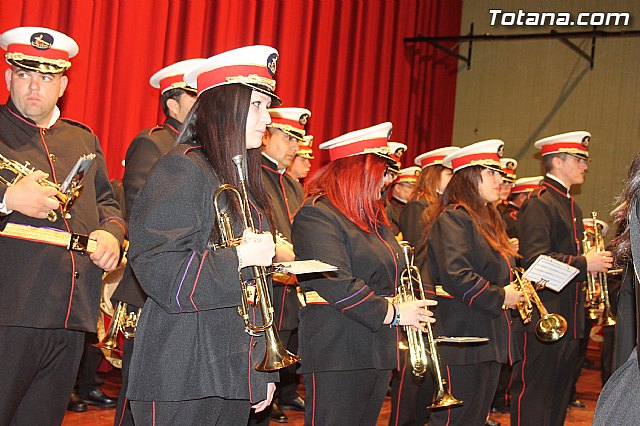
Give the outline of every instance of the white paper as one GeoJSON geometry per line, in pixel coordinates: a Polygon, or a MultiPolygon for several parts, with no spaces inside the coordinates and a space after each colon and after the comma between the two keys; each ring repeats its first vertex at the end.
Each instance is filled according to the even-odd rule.
{"type": "Polygon", "coordinates": [[[273,265],[275,272],[285,272],[298,275],[302,274],[337,271],[339,269],[332,265],[316,260],[306,260],[302,261],[286,262],[278,263],[273,265]]]}
{"type": "Polygon", "coordinates": [[[537,283],[557,292],[561,291],[579,272],[577,268],[544,255],[540,255],[523,275],[524,278],[537,283]]]}
{"type": "Polygon", "coordinates": [[[439,336],[436,338],[436,342],[441,343],[480,343],[489,341],[489,338],[483,337],[463,336],[457,337],[439,336]]]}
{"type": "Polygon", "coordinates": [[[77,162],[61,185],[61,192],[66,194],[69,188],[76,188],[80,186],[85,176],[92,164],[96,156],[95,154],[87,154],[79,158],[77,162]]]}

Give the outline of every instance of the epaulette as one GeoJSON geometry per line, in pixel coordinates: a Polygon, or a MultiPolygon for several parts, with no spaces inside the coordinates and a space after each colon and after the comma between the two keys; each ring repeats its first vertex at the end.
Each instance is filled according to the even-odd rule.
{"type": "Polygon", "coordinates": [[[530,192],[527,198],[528,199],[537,198],[541,197],[539,196],[545,192],[546,192],[546,188],[541,186],[538,187],[531,192],[530,192]]]}
{"type": "Polygon", "coordinates": [[[165,128],[161,125],[157,125],[154,127],[149,129],[148,134],[149,135],[150,135],[154,132],[159,130],[163,130],[165,128]]]}
{"type": "Polygon", "coordinates": [[[95,133],[90,127],[83,123],[67,118],[59,118],[63,121],[74,126],[81,128],[93,134],[95,134],[95,133]]]}

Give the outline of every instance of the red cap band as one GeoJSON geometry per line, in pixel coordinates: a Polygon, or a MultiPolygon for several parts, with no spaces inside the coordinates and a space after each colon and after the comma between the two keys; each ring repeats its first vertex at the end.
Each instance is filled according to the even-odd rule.
{"type": "Polygon", "coordinates": [[[443,160],[445,157],[445,155],[435,155],[437,156],[432,156],[423,158],[420,162],[420,166],[423,168],[430,165],[437,164],[442,164],[443,160]]]}
{"type": "Polygon", "coordinates": [[[12,44],[7,47],[7,53],[23,53],[21,54],[37,57],[41,57],[49,59],[56,60],[62,59],[69,61],[69,55],[68,51],[51,48],[44,50],[37,49],[31,45],[19,44],[12,44]]]}
{"type": "Polygon", "coordinates": [[[331,161],[353,155],[364,153],[366,149],[372,149],[386,147],[387,145],[387,137],[379,138],[371,139],[355,142],[332,148],[329,151],[331,161]]]}
{"type": "Polygon", "coordinates": [[[471,154],[459,157],[452,160],[452,169],[456,170],[462,167],[470,164],[475,161],[487,161],[491,160],[495,161],[499,166],[500,162],[500,156],[496,153],[479,153],[475,154],[471,154]]]}
{"type": "Polygon", "coordinates": [[[223,67],[207,71],[200,74],[197,78],[198,93],[206,89],[223,83],[228,83],[227,77],[247,77],[250,75],[258,75],[256,76],[274,81],[272,77],[268,72],[267,68],[263,66],[251,65],[232,65],[234,66],[223,67]]]}
{"type": "Polygon", "coordinates": [[[180,75],[171,76],[164,79],[162,79],[159,83],[161,93],[162,92],[169,88],[175,83],[179,82],[183,82],[184,75],[180,73],[180,75]]]}
{"type": "Polygon", "coordinates": [[[304,131],[304,127],[299,121],[293,120],[288,119],[280,117],[272,117],[272,124],[277,124],[288,125],[292,127],[301,131],[301,132],[304,131]]]}
{"type": "Polygon", "coordinates": [[[539,185],[533,184],[528,184],[524,185],[517,185],[512,188],[511,193],[515,193],[526,192],[532,191],[539,187],[539,185]]]}
{"type": "Polygon", "coordinates": [[[582,151],[587,153],[587,148],[579,142],[557,142],[559,143],[548,144],[543,146],[541,151],[542,155],[559,152],[563,149],[570,149],[582,151]]]}

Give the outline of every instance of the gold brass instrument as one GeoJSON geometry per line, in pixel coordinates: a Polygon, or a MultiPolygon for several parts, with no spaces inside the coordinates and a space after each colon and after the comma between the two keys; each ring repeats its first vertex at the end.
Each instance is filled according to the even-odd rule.
{"type": "MultiPolygon", "coordinates": [[[[8,186],[14,185],[22,178],[32,173],[35,170],[28,161],[23,164],[0,155],[0,171],[7,171],[14,175],[11,177],[4,176],[0,172],[0,182],[8,186]]],[[[69,212],[75,200],[79,195],[80,187],[75,187],[69,194],[61,192],[59,185],[46,179],[40,179],[38,182],[41,186],[54,188],[57,191],[55,197],[60,204],[61,213],[65,219],[71,218],[69,212]]],[[[47,215],[47,220],[54,222],[57,220],[57,213],[52,209],[47,215]]]]}
{"type": "Polygon", "coordinates": [[[524,300],[516,303],[516,307],[524,324],[530,323],[532,318],[534,304],[538,308],[541,318],[537,323],[535,329],[536,336],[541,340],[547,342],[553,342],[558,340],[563,337],[567,330],[568,325],[566,319],[558,314],[550,314],[544,306],[537,293],[537,289],[531,281],[523,277],[524,271],[522,268],[513,268],[514,282],[518,290],[523,292],[524,300]]]}
{"type": "MultiPolygon", "coordinates": [[[[437,408],[461,405],[463,401],[456,399],[450,392],[446,378],[442,375],[439,353],[430,323],[426,323],[428,350],[426,347],[422,331],[409,326],[404,327],[408,340],[410,360],[414,375],[421,378],[430,369],[436,381],[437,393],[431,408],[437,408]]],[[[414,249],[408,242],[400,240],[399,244],[403,252],[407,266],[401,274],[396,301],[400,303],[417,300],[422,300],[426,299],[419,269],[414,264],[414,249]],[[419,295],[417,299],[415,295],[416,288],[419,295]]]]}
{"type": "MultiPolygon", "coordinates": [[[[241,303],[238,307],[238,314],[243,318],[246,332],[252,335],[265,334],[266,351],[264,360],[255,367],[257,371],[274,371],[291,365],[299,361],[300,357],[291,353],[285,349],[278,335],[274,322],[274,310],[269,291],[266,271],[264,267],[253,266],[243,268],[238,273],[242,294],[241,303]],[[250,303],[250,299],[259,307],[262,320],[262,325],[252,323],[249,317],[250,311],[250,303]],[[253,278],[245,280],[243,271],[251,270],[253,278]],[[255,284],[255,297],[251,288],[255,284]]],[[[256,232],[251,214],[244,170],[244,155],[237,155],[232,158],[239,176],[239,188],[228,184],[224,184],[217,188],[214,194],[214,204],[221,241],[219,244],[214,245],[214,249],[236,246],[241,243],[242,238],[234,235],[229,210],[221,211],[219,200],[223,193],[227,196],[227,203],[230,203],[229,195],[236,197],[241,209],[244,228],[256,232]]]]}
{"type": "MultiPolygon", "coordinates": [[[[616,324],[616,319],[612,312],[609,295],[607,279],[607,272],[601,272],[597,273],[587,273],[586,300],[586,305],[589,318],[594,320],[600,318],[599,325],[612,326],[616,324]],[[598,294],[598,288],[601,290],[598,294]]],[[[601,228],[597,221],[597,212],[592,211],[593,231],[585,229],[582,244],[584,253],[594,249],[598,252],[602,252],[606,250],[601,228]]]]}

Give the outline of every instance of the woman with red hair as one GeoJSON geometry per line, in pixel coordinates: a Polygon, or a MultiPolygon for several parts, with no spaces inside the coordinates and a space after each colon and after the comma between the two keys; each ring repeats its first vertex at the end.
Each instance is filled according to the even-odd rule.
{"type": "Polygon", "coordinates": [[[501,364],[519,360],[510,329],[511,314],[504,308],[513,308],[522,295],[511,282],[511,272],[517,253],[509,242],[502,219],[494,204],[498,200],[503,171],[500,165],[500,153],[504,143],[499,140],[487,140],[463,148],[444,157],[443,164],[452,168],[454,173],[439,202],[433,207],[433,215],[426,214],[425,231],[427,235],[427,263],[429,276],[436,287],[439,303],[436,313],[439,321],[435,331],[437,335],[488,338],[485,342],[462,345],[439,344],[439,350],[451,391],[458,398],[464,401],[463,405],[432,412],[428,425],[484,425],[498,382],[501,364]]]}
{"type": "Polygon", "coordinates": [[[387,166],[392,159],[386,155],[386,144],[392,123],[385,123],[350,133],[320,145],[320,149],[329,149],[331,161],[306,181],[307,198],[293,221],[292,236],[297,260],[316,259],[338,267],[334,273],[304,275],[299,282],[306,296],[306,306],[300,312],[299,341],[300,367],[306,391],[305,425],[375,425],[386,393],[392,369],[398,366],[397,325],[413,326],[422,330],[433,318],[425,306],[436,304],[432,301],[418,301],[395,303],[393,299],[401,273],[405,266],[401,250],[390,229],[380,192],[387,177],[387,166]]]}

